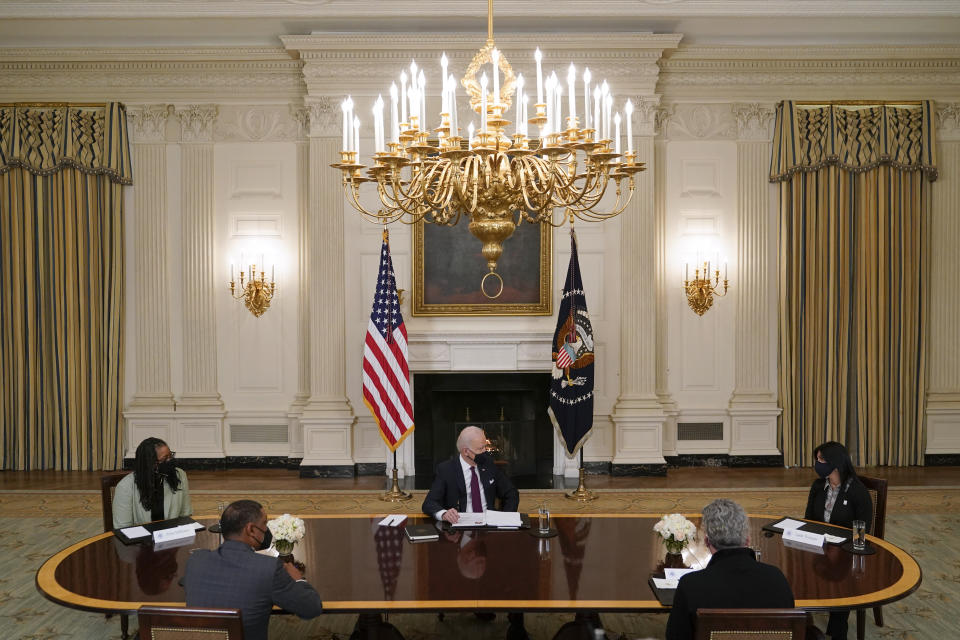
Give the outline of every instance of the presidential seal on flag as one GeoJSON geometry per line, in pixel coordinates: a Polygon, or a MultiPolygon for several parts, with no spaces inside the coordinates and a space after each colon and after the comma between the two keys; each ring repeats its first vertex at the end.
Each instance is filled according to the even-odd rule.
{"type": "Polygon", "coordinates": [[[571,256],[552,345],[553,362],[548,413],[564,444],[568,456],[573,456],[586,440],[592,427],[594,376],[594,339],[579,268],[575,236],[571,233],[571,256]]]}

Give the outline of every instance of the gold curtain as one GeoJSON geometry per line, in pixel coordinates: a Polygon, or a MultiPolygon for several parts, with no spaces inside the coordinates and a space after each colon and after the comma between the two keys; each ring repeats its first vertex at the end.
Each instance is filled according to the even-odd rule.
{"type": "Polygon", "coordinates": [[[780,442],[786,464],[811,464],[813,448],[826,440],[845,442],[855,462],[861,465],[906,465],[923,463],[928,270],[927,257],[931,182],[937,178],[930,102],[914,107],[877,106],[800,108],[788,101],[779,104],[770,179],[780,183],[779,392],[782,409],[780,442]]]}
{"type": "Polygon", "coordinates": [[[122,462],[123,250],[123,184],[132,184],[125,111],[119,102],[102,105],[0,105],[0,371],[0,417],[2,421],[2,469],[41,469],[78,470],[113,469],[122,462]]]}

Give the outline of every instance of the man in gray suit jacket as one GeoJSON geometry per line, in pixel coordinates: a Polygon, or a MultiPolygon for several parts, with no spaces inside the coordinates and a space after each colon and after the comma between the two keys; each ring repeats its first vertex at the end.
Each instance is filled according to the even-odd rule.
{"type": "Polygon", "coordinates": [[[220,521],[222,534],[225,540],[216,551],[196,550],[188,558],[183,582],[186,593],[187,607],[228,608],[240,608],[245,640],[267,640],[270,615],[274,604],[305,619],[316,617],[322,612],[321,598],[293,564],[283,562],[276,558],[258,554],[253,550],[268,549],[273,537],[266,525],[266,514],[259,503],[248,499],[231,503],[224,511],[220,521]]]}

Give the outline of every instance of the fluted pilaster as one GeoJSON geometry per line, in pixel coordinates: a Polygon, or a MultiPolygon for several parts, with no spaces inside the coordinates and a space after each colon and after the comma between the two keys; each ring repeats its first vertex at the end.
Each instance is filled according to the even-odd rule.
{"type": "Polygon", "coordinates": [[[656,112],[659,96],[641,98],[635,114],[639,139],[637,151],[637,160],[646,163],[647,170],[637,175],[636,193],[628,208],[621,216],[621,270],[620,321],[621,325],[620,392],[612,417],[616,431],[614,465],[663,464],[662,447],[663,412],[657,396],[657,293],[656,176],[661,168],[657,166],[654,139],[656,112]]]}
{"type": "Polygon", "coordinates": [[[136,410],[174,411],[174,401],[171,387],[169,298],[167,252],[167,213],[166,186],[167,182],[165,128],[170,109],[168,105],[151,105],[130,109],[129,114],[133,142],[132,149],[132,164],[137,175],[133,192],[134,263],[134,311],[135,323],[134,348],[136,360],[135,389],[130,407],[136,410]]]}
{"type": "Polygon", "coordinates": [[[182,267],[181,287],[183,314],[183,391],[181,404],[193,407],[208,407],[222,409],[223,405],[218,390],[217,373],[216,322],[214,298],[214,239],[213,154],[212,131],[217,112],[216,105],[201,105],[177,111],[182,131],[181,159],[182,267]]]}
{"type": "Polygon", "coordinates": [[[309,308],[309,386],[310,396],[300,421],[303,426],[304,450],[303,467],[336,467],[331,472],[352,474],[352,426],[355,418],[346,394],[345,367],[345,309],[343,194],[340,173],[329,166],[339,160],[340,133],[337,118],[339,110],[329,98],[310,99],[309,178],[309,245],[306,256],[309,266],[307,295],[309,308]]]}
{"type": "Polygon", "coordinates": [[[957,214],[960,209],[960,103],[938,103],[937,119],[939,179],[932,185],[932,204],[930,222],[928,274],[930,321],[927,351],[929,355],[929,372],[926,417],[927,433],[925,454],[960,453],[960,321],[960,300],[953,290],[952,284],[960,270],[960,218],[957,214]]]}
{"type": "Polygon", "coordinates": [[[777,446],[777,417],[780,411],[776,403],[775,381],[771,371],[771,355],[775,306],[772,299],[771,282],[775,269],[770,239],[771,221],[776,220],[776,212],[771,210],[770,199],[769,168],[774,111],[772,106],[756,104],[736,104],[731,108],[738,127],[737,154],[737,259],[730,282],[736,299],[734,386],[729,409],[731,417],[731,455],[775,455],[779,453],[777,446]]]}

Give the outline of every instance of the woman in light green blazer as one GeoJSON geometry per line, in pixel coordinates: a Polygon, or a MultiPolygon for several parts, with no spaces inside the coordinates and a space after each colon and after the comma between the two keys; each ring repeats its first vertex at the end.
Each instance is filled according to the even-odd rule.
{"type": "Polygon", "coordinates": [[[134,471],[117,484],[113,498],[113,528],[122,528],[158,520],[175,518],[192,514],[192,506],[189,494],[187,476],[183,470],[175,466],[174,455],[163,440],[156,438],[147,438],[137,447],[134,471]]]}

